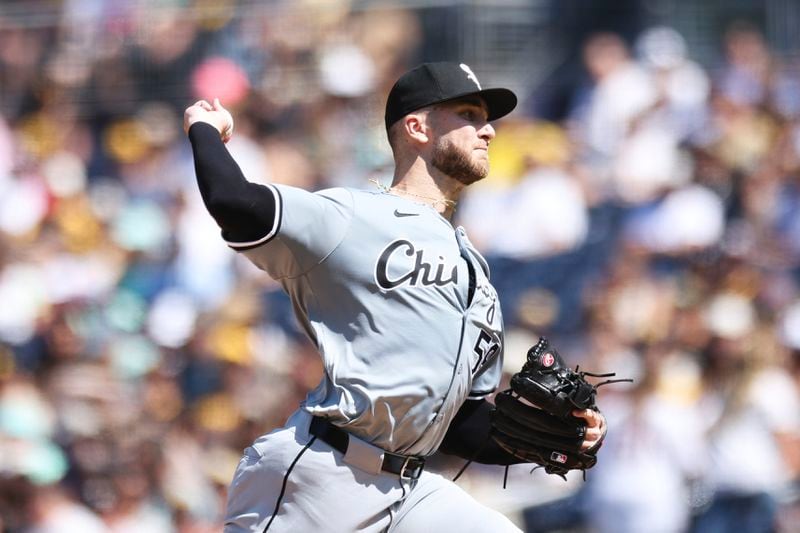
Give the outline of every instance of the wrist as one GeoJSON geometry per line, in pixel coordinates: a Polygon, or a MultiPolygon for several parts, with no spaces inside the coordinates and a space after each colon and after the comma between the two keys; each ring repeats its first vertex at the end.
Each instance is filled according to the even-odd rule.
{"type": "Polygon", "coordinates": [[[205,142],[216,141],[217,139],[221,139],[221,135],[215,124],[205,121],[199,120],[190,124],[187,133],[189,140],[193,142],[201,138],[205,142]]]}
{"type": "Polygon", "coordinates": [[[221,135],[222,131],[221,127],[213,122],[214,121],[207,120],[203,118],[199,118],[192,121],[190,121],[188,130],[191,130],[193,126],[200,124],[204,124],[213,127],[217,132],[217,133],[221,135]]]}

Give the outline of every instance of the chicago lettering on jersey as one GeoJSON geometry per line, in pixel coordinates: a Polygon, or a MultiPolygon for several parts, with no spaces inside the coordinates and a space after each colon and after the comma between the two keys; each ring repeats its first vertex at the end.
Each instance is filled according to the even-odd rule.
{"type": "Polygon", "coordinates": [[[454,265],[446,277],[445,271],[446,267],[441,256],[436,264],[426,261],[424,251],[415,247],[410,241],[401,239],[390,243],[381,253],[376,264],[375,277],[378,286],[386,290],[390,290],[405,284],[412,286],[420,285],[425,286],[442,286],[452,283],[457,283],[457,266],[454,265]],[[403,274],[390,279],[389,268],[390,263],[397,265],[404,265],[408,268],[402,268],[403,274]]]}

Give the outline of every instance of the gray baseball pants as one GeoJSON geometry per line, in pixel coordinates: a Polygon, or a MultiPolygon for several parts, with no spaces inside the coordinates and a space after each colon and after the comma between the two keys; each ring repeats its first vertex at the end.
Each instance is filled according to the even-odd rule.
{"type": "MultiPolygon", "coordinates": [[[[259,438],[245,450],[229,488],[224,533],[257,532],[382,532],[403,533],[438,532],[485,533],[520,532],[518,528],[503,515],[479,503],[455,484],[439,475],[424,471],[416,481],[385,472],[374,473],[368,459],[348,456],[346,463],[343,454],[308,433],[311,415],[301,408],[292,415],[285,426],[259,438]],[[366,469],[356,467],[351,463],[364,464],[366,469]]],[[[369,445],[351,437],[351,449],[360,449],[365,457],[369,455],[369,445]]]]}

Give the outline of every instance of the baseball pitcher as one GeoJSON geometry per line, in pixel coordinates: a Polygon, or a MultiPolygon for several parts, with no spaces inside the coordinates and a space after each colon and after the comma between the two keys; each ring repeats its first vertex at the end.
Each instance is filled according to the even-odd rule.
{"type": "Polygon", "coordinates": [[[325,370],[323,379],[282,427],[260,437],[244,453],[229,488],[225,532],[375,531],[410,532],[431,531],[492,532],[519,531],[505,516],[480,504],[451,481],[425,470],[426,458],[438,450],[486,464],[539,463],[555,474],[590,467],[605,432],[605,420],[595,407],[593,386],[584,387],[583,374],[570,371],[555,351],[545,345],[533,349],[513,391],[506,392],[497,407],[486,399],[500,385],[503,351],[502,309],[490,281],[488,265],[460,227],[454,228],[450,221],[459,192],[488,174],[490,143],[496,134],[490,122],[512,112],[518,100],[508,88],[484,88],[467,64],[426,63],[402,75],[391,90],[385,109],[385,123],[396,166],[392,186],[372,191],[336,188],[314,193],[282,185],[259,185],[248,182],[224,146],[233,131],[233,119],[219,102],[198,102],[186,109],[184,125],[193,149],[198,186],[227,243],[281,283],[292,302],[297,319],[319,351],[325,370]],[[537,409],[519,399],[531,392],[543,392],[561,411],[537,409]]]}

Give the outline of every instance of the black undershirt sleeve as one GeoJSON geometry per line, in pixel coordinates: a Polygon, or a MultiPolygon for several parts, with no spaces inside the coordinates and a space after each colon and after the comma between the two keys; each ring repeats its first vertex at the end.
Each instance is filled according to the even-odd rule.
{"type": "Polygon", "coordinates": [[[195,168],[199,189],[206,207],[222,230],[223,238],[230,242],[250,242],[259,240],[266,236],[272,227],[276,214],[276,200],[274,192],[264,185],[248,182],[237,164],[228,151],[221,139],[218,131],[210,124],[199,122],[191,126],[188,133],[193,152],[195,168]]]}
{"type": "Polygon", "coordinates": [[[443,453],[456,456],[479,463],[486,464],[505,465],[516,464],[524,462],[508,453],[501,448],[489,437],[493,405],[485,400],[467,400],[459,410],[451,423],[439,450],[443,453]]]}

